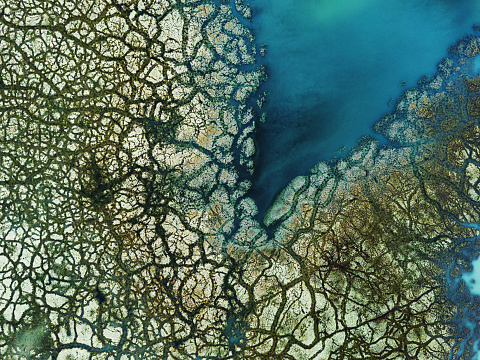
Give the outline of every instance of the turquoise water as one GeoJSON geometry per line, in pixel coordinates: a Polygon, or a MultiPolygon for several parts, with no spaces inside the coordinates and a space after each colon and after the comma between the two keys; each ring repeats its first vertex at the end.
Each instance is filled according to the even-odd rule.
{"type": "MultiPolygon", "coordinates": [[[[478,258],[478,247],[479,236],[465,239],[464,248],[456,253],[452,262],[446,270],[446,295],[455,302],[458,308],[454,321],[458,327],[457,332],[464,335],[457,338],[454,347],[458,347],[459,351],[454,358],[452,349],[449,359],[460,358],[471,346],[472,360],[480,360],[480,354],[478,353],[480,342],[480,334],[478,306],[480,291],[480,258],[478,258]],[[452,276],[452,270],[456,267],[460,275],[452,276]],[[467,268],[465,264],[471,264],[467,268]]],[[[473,229],[480,230],[480,225],[475,223],[459,223],[462,225],[473,229]]]]}
{"type": "MultiPolygon", "coordinates": [[[[466,282],[468,289],[469,293],[474,296],[480,296],[480,257],[477,257],[475,260],[471,261],[471,271],[467,271],[463,273],[461,278],[466,282]]],[[[477,355],[473,357],[473,360],[480,360],[480,355],[478,352],[480,341],[478,338],[478,334],[475,338],[475,330],[477,330],[475,324],[468,318],[464,320],[465,326],[469,331],[469,336],[473,338],[473,352],[477,355]]],[[[465,225],[472,228],[480,231],[480,224],[470,223],[465,225]]],[[[477,68],[478,59],[475,63],[475,71],[477,68]]],[[[467,311],[464,313],[471,313],[472,311],[467,311]]],[[[468,336],[466,340],[470,340],[468,336]]],[[[477,316],[478,319],[478,313],[477,316]]]]}
{"type": "MultiPolygon", "coordinates": [[[[263,60],[269,77],[261,89],[269,94],[264,108],[268,120],[257,129],[257,154],[252,193],[260,211],[260,219],[276,196],[294,177],[305,174],[317,163],[346,155],[362,136],[369,135],[384,141],[380,135],[373,133],[371,127],[386,113],[393,110],[394,100],[405,90],[416,86],[421,77],[435,74],[437,64],[448,54],[448,47],[464,36],[472,32],[472,26],[480,21],[480,2],[463,0],[450,1],[380,0],[305,0],[300,2],[292,0],[249,0],[254,12],[252,25],[259,44],[267,43],[267,53],[263,60]]],[[[451,298],[461,309],[454,320],[467,336],[456,343],[460,350],[459,357],[469,348],[468,342],[473,343],[473,352],[477,352],[480,344],[478,317],[474,306],[480,294],[480,260],[475,260],[471,271],[456,277],[450,277],[450,269],[446,269],[446,289],[451,298]]],[[[471,246],[455,256],[455,262],[471,263],[478,246],[472,238],[471,246]]],[[[480,72],[480,59],[474,63],[474,71],[480,72]]]]}
{"type": "Polygon", "coordinates": [[[473,69],[476,73],[480,73],[480,57],[477,57],[474,63],[474,69],[473,69]]]}
{"type": "Polygon", "coordinates": [[[470,31],[476,20],[480,20],[480,4],[471,0],[439,1],[391,0],[387,1],[375,0],[249,0],[253,11],[253,28],[258,44],[267,43],[267,54],[263,59],[269,78],[261,89],[269,94],[264,109],[267,113],[267,122],[259,127],[257,134],[257,154],[252,193],[262,215],[277,195],[295,176],[304,174],[319,161],[328,160],[335,156],[343,156],[364,135],[378,136],[372,132],[371,126],[394,107],[393,99],[398,97],[406,88],[413,87],[422,75],[434,75],[436,64],[446,56],[448,47],[470,31]],[[345,146],[346,151],[336,152],[345,146]]]}

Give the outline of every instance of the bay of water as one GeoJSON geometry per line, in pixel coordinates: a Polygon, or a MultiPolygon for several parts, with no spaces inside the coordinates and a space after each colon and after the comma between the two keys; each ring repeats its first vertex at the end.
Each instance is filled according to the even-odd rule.
{"type": "MultiPolygon", "coordinates": [[[[467,273],[463,274],[462,278],[467,282],[467,285],[471,294],[478,296],[480,295],[480,258],[478,258],[472,262],[472,271],[467,273]]],[[[476,355],[475,360],[480,360],[480,355],[478,352],[479,345],[479,341],[477,339],[474,343],[474,350],[477,354],[476,355]]],[[[473,333],[476,326],[472,323],[469,330],[473,333]]]]}
{"type": "MultiPolygon", "coordinates": [[[[437,64],[448,55],[448,48],[464,36],[473,32],[472,25],[480,23],[480,2],[471,0],[388,0],[249,0],[253,11],[253,28],[258,44],[267,43],[267,55],[261,59],[266,67],[269,78],[260,89],[267,92],[267,100],[263,109],[267,114],[267,121],[258,127],[256,138],[256,165],[251,193],[260,211],[259,220],[276,197],[294,177],[305,174],[317,163],[346,155],[362,136],[371,135],[384,142],[383,138],[370,129],[386,113],[393,110],[396,100],[404,90],[414,87],[423,75],[431,76],[435,74],[437,64]]],[[[480,259],[473,263],[472,270],[455,279],[447,276],[446,287],[453,300],[460,292],[464,280],[472,297],[480,293],[480,259]]],[[[469,307],[462,310],[465,315],[455,317],[454,321],[470,335],[457,344],[463,352],[470,340],[474,345],[472,350],[476,353],[480,345],[475,309],[469,307]]],[[[472,246],[459,256],[471,263],[476,246],[472,240],[472,246]]],[[[480,71],[480,60],[474,66],[476,71],[480,71]]]]}
{"type": "Polygon", "coordinates": [[[267,122],[258,127],[256,139],[257,143],[256,166],[251,194],[260,209],[260,218],[281,190],[295,177],[307,173],[318,161],[326,161],[335,156],[343,156],[363,135],[381,136],[373,134],[371,126],[387,112],[392,110],[397,97],[407,88],[415,86],[422,75],[432,76],[436,71],[436,66],[447,54],[448,47],[465,35],[472,32],[472,25],[480,21],[480,3],[472,0],[388,0],[249,0],[253,11],[253,28],[258,44],[267,43],[267,54],[262,59],[269,77],[262,87],[268,94],[264,109],[267,113],[267,122]],[[345,145],[347,151],[336,153],[345,145]]]}

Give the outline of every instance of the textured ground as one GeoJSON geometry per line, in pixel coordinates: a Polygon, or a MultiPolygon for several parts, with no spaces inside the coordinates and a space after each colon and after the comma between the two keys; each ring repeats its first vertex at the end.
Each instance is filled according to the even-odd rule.
{"type": "Polygon", "coordinates": [[[253,137],[260,114],[246,102],[265,78],[265,71],[255,64],[257,49],[252,35],[237,17],[250,18],[250,11],[238,0],[234,6],[222,2],[153,0],[136,2],[98,1],[31,1],[0,3],[0,326],[0,354],[3,359],[428,359],[470,358],[473,331],[464,320],[479,304],[458,286],[455,295],[450,294],[451,284],[469,264],[458,256],[474,242],[477,231],[467,225],[479,222],[480,79],[468,75],[480,43],[478,36],[462,40],[439,66],[438,74],[399,98],[394,114],[389,114],[376,126],[395,146],[380,149],[375,140],[367,139],[344,160],[332,165],[319,163],[309,175],[293,180],[264,218],[273,235],[254,219],[257,206],[247,195],[255,150],[253,137]]]}

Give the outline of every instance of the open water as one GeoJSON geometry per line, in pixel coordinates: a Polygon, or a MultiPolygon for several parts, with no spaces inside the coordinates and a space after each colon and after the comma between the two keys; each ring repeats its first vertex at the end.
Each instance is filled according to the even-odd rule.
{"type": "Polygon", "coordinates": [[[414,86],[423,75],[433,75],[436,71],[436,65],[447,55],[448,47],[465,35],[472,32],[472,25],[480,21],[480,2],[471,0],[300,0],[249,0],[253,12],[253,28],[258,44],[267,43],[267,55],[262,59],[269,77],[261,89],[269,94],[263,109],[267,114],[267,121],[258,127],[256,165],[251,194],[260,210],[260,219],[278,194],[294,177],[304,174],[317,163],[346,155],[362,136],[369,135],[382,139],[371,130],[372,125],[395,106],[395,100],[405,90],[414,86]],[[338,152],[344,145],[346,151],[338,152]]]}
{"type": "MultiPolygon", "coordinates": [[[[267,121],[258,127],[256,138],[256,165],[251,193],[260,211],[260,219],[282,189],[296,176],[306,174],[316,163],[345,156],[363,135],[373,136],[383,142],[382,136],[373,133],[372,126],[386,113],[393,110],[396,100],[404,90],[414,87],[423,75],[432,76],[436,71],[436,65],[447,55],[449,46],[472,31],[472,26],[480,21],[480,2],[471,0],[301,0],[249,0],[253,11],[253,28],[258,44],[267,44],[267,55],[262,59],[269,77],[261,89],[268,94],[263,110],[267,113],[267,121]]],[[[454,299],[467,284],[469,295],[480,296],[480,260],[474,261],[473,253],[477,250],[472,238],[471,250],[457,256],[472,264],[471,272],[466,271],[461,278],[447,278],[446,285],[454,299]]],[[[454,319],[469,335],[455,344],[461,348],[460,357],[468,341],[474,342],[473,350],[477,351],[480,344],[478,317],[474,309],[464,308],[464,316],[454,319]]],[[[480,72],[480,60],[475,63],[474,69],[480,72]]]]}

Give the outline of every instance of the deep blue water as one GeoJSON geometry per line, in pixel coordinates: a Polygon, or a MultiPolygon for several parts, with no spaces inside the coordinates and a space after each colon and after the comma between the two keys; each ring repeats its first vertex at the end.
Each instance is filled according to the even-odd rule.
{"type": "Polygon", "coordinates": [[[256,164],[251,195],[257,202],[261,218],[276,196],[294,177],[304,174],[318,162],[329,160],[335,155],[343,156],[346,152],[335,154],[343,146],[350,150],[363,135],[374,135],[370,127],[386,113],[392,110],[396,98],[406,89],[415,85],[422,75],[434,75],[437,65],[447,54],[448,47],[465,35],[472,32],[472,26],[480,17],[480,2],[469,0],[387,0],[249,0],[253,12],[253,28],[258,44],[267,43],[267,55],[261,59],[266,67],[269,78],[261,88],[269,94],[264,109],[267,113],[267,122],[258,126],[256,164]]]}

